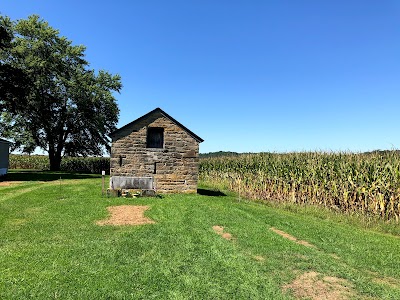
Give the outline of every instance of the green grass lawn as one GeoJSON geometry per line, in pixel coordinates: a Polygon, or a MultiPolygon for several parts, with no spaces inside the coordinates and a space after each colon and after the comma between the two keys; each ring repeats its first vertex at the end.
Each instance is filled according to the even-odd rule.
{"type": "Polygon", "coordinates": [[[161,198],[146,198],[130,199],[101,197],[101,179],[97,176],[56,173],[9,173],[9,180],[24,180],[19,183],[0,187],[0,299],[235,299],[295,299],[296,292],[281,287],[294,281],[299,275],[314,271],[323,276],[343,278],[351,289],[350,299],[400,299],[400,237],[365,228],[360,224],[347,222],[346,217],[327,212],[311,213],[306,209],[287,210],[255,203],[239,202],[234,195],[221,196],[203,189],[201,195],[168,195],[161,198]],[[96,221],[108,218],[107,206],[128,204],[151,206],[145,214],[157,223],[138,226],[97,226],[96,221]],[[316,246],[307,247],[285,238],[270,230],[271,226],[316,246]],[[217,224],[234,236],[232,240],[225,240],[212,229],[217,224]]]}

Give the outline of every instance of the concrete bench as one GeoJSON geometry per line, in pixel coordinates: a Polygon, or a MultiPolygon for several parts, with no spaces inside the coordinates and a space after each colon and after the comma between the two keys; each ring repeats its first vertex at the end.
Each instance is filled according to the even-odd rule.
{"type": "Polygon", "coordinates": [[[150,190],[154,190],[154,178],[152,177],[138,177],[118,176],[114,176],[110,177],[110,189],[133,189],[150,190]]]}

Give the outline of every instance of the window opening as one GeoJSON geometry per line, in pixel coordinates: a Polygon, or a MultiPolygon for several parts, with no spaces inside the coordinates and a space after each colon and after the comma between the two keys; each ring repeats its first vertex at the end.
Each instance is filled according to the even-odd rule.
{"type": "Polygon", "coordinates": [[[153,127],[149,127],[147,131],[147,148],[163,148],[164,146],[164,128],[153,127]]]}

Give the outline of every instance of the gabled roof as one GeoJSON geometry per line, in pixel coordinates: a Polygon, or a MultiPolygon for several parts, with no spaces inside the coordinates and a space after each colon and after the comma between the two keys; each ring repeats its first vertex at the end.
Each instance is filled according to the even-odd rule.
{"type": "Polygon", "coordinates": [[[186,127],[176,120],[169,115],[161,109],[157,108],[139,118],[135,120],[116,130],[110,134],[110,136],[113,140],[114,142],[114,137],[116,136],[122,131],[128,127],[134,127],[135,124],[140,122],[154,114],[160,113],[159,114],[168,119],[176,125],[181,128],[185,131],[193,138],[199,143],[203,142],[204,140],[198,136],[186,127]]]}
{"type": "Polygon", "coordinates": [[[5,143],[10,144],[12,143],[8,141],[1,138],[0,139],[0,143],[5,143]]]}

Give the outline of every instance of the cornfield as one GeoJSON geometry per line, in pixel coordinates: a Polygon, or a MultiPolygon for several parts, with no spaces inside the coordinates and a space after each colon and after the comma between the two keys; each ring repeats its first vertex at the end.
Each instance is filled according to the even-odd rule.
{"type": "Polygon", "coordinates": [[[395,219],[398,223],[400,216],[400,156],[398,152],[390,151],[386,152],[375,152],[366,154],[348,153],[320,153],[314,152],[278,154],[273,153],[245,154],[234,157],[222,157],[201,159],[200,163],[199,174],[200,179],[207,183],[228,188],[249,199],[267,201],[290,202],[298,204],[315,204],[346,212],[357,212],[366,215],[374,215],[386,219],[395,219]]]}
{"type": "MultiPolygon", "coordinates": [[[[107,157],[67,157],[62,159],[61,165],[60,167],[61,171],[92,174],[101,174],[101,171],[106,171],[106,174],[109,174],[110,164],[110,159],[107,157]]],[[[22,169],[45,170],[49,170],[50,166],[48,157],[43,155],[19,155],[11,154],[9,161],[9,169],[22,169]]]]}
{"type": "Polygon", "coordinates": [[[49,168],[49,159],[47,156],[41,155],[23,155],[11,154],[9,158],[9,169],[22,169],[43,170],[48,170],[49,168]]]}

